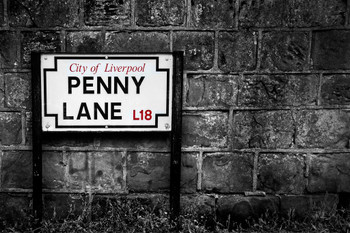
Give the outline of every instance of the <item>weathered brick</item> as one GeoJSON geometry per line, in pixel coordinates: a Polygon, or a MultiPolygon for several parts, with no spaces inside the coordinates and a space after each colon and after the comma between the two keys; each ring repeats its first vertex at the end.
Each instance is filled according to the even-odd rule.
{"type": "MultiPolygon", "coordinates": [[[[129,189],[139,191],[147,191],[148,186],[153,190],[167,188],[166,180],[170,177],[164,177],[159,181],[156,180],[164,174],[168,174],[166,170],[170,165],[169,156],[163,153],[159,154],[143,153],[132,153],[128,159],[128,181],[129,189]],[[162,164],[164,164],[164,170],[159,167],[162,164]],[[147,176],[138,181],[142,175],[147,176]],[[155,161],[160,158],[160,164],[155,161]],[[139,186],[141,182],[145,182],[140,186],[139,186]]],[[[93,183],[94,187],[99,189],[102,192],[113,190],[120,191],[125,185],[122,179],[122,161],[119,155],[118,157],[118,161],[109,161],[110,159],[106,162],[106,157],[100,157],[101,171],[109,167],[117,171],[111,172],[105,171],[105,174],[115,174],[115,181],[111,182],[111,181],[102,182],[102,180],[96,181],[99,177],[101,172],[95,170],[98,169],[93,167],[93,176],[93,183]],[[105,184],[111,184],[111,187],[105,184]],[[106,165],[105,163],[109,164],[111,165],[106,165]]],[[[196,154],[184,153],[182,160],[181,187],[181,191],[185,193],[191,193],[196,191],[197,179],[197,163],[196,154]]],[[[112,154],[108,157],[114,156],[112,154]]]]}
{"type": "Polygon", "coordinates": [[[89,178],[88,171],[89,173],[88,153],[82,152],[73,152],[67,154],[68,168],[68,173],[66,176],[66,185],[68,190],[73,191],[78,190],[82,190],[84,191],[86,187],[89,183],[88,176],[89,178]]]}
{"type": "Polygon", "coordinates": [[[52,32],[38,31],[36,32],[23,32],[22,37],[22,60],[23,66],[28,67],[30,63],[31,57],[31,52],[35,51],[56,52],[60,51],[61,40],[60,39],[60,34],[57,32],[52,32]]]}
{"type": "Polygon", "coordinates": [[[105,44],[104,51],[111,52],[170,52],[170,41],[169,34],[164,32],[110,32],[106,34],[106,40],[105,44]]]}
{"type": "MultiPolygon", "coordinates": [[[[267,212],[272,213],[278,212],[279,208],[279,198],[274,196],[258,197],[247,197],[235,195],[230,195],[228,196],[223,196],[218,199],[217,204],[217,215],[218,221],[226,226],[228,222],[228,224],[232,224],[236,222],[245,223],[248,218],[255,218],[259,217],[267,212]]],[[[232,225],[228,226],[231,227],[232,225]]]]}
{"type": "Polygon", "coordinates": [[[27,189],[32,188],[32,156],[31,152],[27,151],[11,151],[7,152],[3,152],[2,158],[1,173],[1,188],[16,188],[27,189]]]}
{"type": "Polygon", "coordinates": [[[310,0],[306,1],[302,0],[287,0],[283,1],[273,0],[269,1],[257,0],[241,0],[239,4],[239,26],[244,27],[324,27],[344,25],[345,21],[346,7],[346,2],[344,1],[333,0],[327,1],[310,0]]]}
{"type": "Polygon", "coordinates": [[[184,153],[182,154],[181,163],[181,192],[184,193],[195,193],[197,188],[197,171],[198,173],[197,164],[197,154],[195,153],[184,153]]]}
{"type": "Polygon", "coordinates": [[[30,198],[28,194],[12,193],[1,193],[0,196],[0,215],[3,222],[4,220],[8,223],[21,222],[30,215],[31,210],[32,212],[32,208],[30,205],[30,198]]]}
{"type": "Polygon", "coordinates": [[[258,190],[267,191],[265,192],[272,193],[297,194],[303,193],[306,185],[306,180],[304,177],[304,169],[305,171],[304,160],[302,155],[294,154],[285,154],[279,153],[277,154],[262,154],[259,156],[258,177],[258,190]]]}
{"type": "Polygon", "coordinates": [[[189,70],[201,70],[199,69],[207,70],[213,68],[214,52],[214,34],[210,32],[188,32],[190,31],[182,32],[174,32],[174,36],[173,51],[184,51],[185,53],[184,65],[184,69],[189,70]]]}
{"type": "Polygon", "coordinates": [[[300,195],[294,196],[282,195],[280,200],[281,204],[281,214],[285,217],[294,217],[298,218],[305,219],[305,217],[312,217],[312,215],[319,214],[322,210],[322,213],[327,212],[334,211],[338,203],[338,196],[334,194],[328,194],[324,195],[300,195]]]}
{"type": "Polygon", "coordinates": [[[256,32],[224,32],[219,34],[219,47],[218,64],[220,69],[225,72],[235,72],[240,71],[255,70],[256,66],[257,39],[256,32]]]}
{"type": "Polygon", "coordinates": [[[10,108],[32,109],[31,108],[31,79],[29,74],[27,73],[9,73],[5,74],[5,97],[6,95],[5,107],[10,108]]]}
{"type": "Polygon", "coordinates": [[[238,89],[238,76],[230,75],[208,75],[204,74],[202,75],[188,75],[188,86],[186,92],[186,106],[197,107],[226,107],[232,106],[236,104],[238,89]]]}
{"type": "Polygon", "coordinates": [[[309,180],[307,190],[312,193],[328,192],[333,193],[346,192],[350,192],[350,186],[349,188],[350,178],[350,172],[349,174],[350,166],[350,154],[343,153],[341,154],[328,154],[310,155],[310,165],[308,179],[309,180]]]}
{"type": "MultiPolygon", "coordinates": [[[[94,145],[94,137],[95,135],[88,133],[80,134],[82,133],[73,133],[57,132],[54,134],[46,134],[43,138],[42,140],[43,146],[50,146],[59,147],[63,146],[72,147],[86,147],[94,145]]],[[[30,121],[31,123],[31,119],[27,119],[30,121]]]]}
{"type": "Polygon", "coordinates": [[[110,26],[127,26],[131,24],[131,0],[86,0],[84,8],[85,10],[85,24],[93,26],[101,26],[105,25],[110,26]]]}
{"type": "Polygon", "coordinates": [[[140,26],[180,26],[184,24],[185,14],[186,11],[185,6],[185,0],[170,1],[166,0],[136,0],[136,24],[140,26]]]}
{"type": "Polygon", "coordinates": [[[0,26],[3,26],[5,23],[5,14],[4,5],[4,1],[0,1],[0,26]]]}
{"type": "Polygon", "coordinates": [[[161,134],[157,132],[153,132],[137,133],[138,134],[121,132],[117,134],[114,134],[112,138],[110,134],[101,134],[96,137],[95,143],[100,147],[108,147],[121,148],[137,150],[151,149],[160,150],[167,148],[170,148],[170,136],[168,135],[161,134]]]}
{"type": "Polygon", "coordinates": [[[0,68],[17,68],[19,63],[18,60],[18,54],[19,52],[17,48],[17,43],[19,43],[18,38],[15,32],[1,31],[0,34],[0,68]]]}
{"type": "Polygon", "coordinates": [[[63,154],[59,152],[44,152],[42,156],[42,184],[44,189],[53,189],[60,190],[64,189],[66,185],[65,182],[65,173],[67,164],[63,157],[63,154]]]}
{"type": "Polygon", "coordinates": [[[13,0],[8,2],[9,22],[10,20],[9,25],[12,26],[22,26],[24,27],[29,26],[27,27],[31,26],[33,27],[35,25],[34,20],[31,15],[32,14],[31,10],[28,9],[28,5],[33,5],[30,7],[37,7],[38,3],[39,2],[29,1],[24,1],[24,5],[21,1],[13,0]]]}
{"type": "Polygon", "coordinates": [[[222,148],[227,147],[228,141],[228,134],[229,130],[228,119],[228,112],[206,112],[201,114],[187,114],[183,116],[182,142],[184,146],[209,147],[218,147],[222,148]]]}
{"type": "Polygon", "coordinates": [[[285,25],[291,27],[324,27],[337,26],[344,25],[345,21],[346,8],[347,6],[346,1],[332,0],[310,0],[306,1],[302,0],[288,0],[286,5],[289,15],[285,19],[285,25]]]}
{"type": "Polygon", "coordinates": [[[233,147],[238,149],[243,148],[288,148],[293,147],[295,130],[294,120],[290,111],[280,110],[282,111],[263,111],[241,112],[237,112],[234,114],[233,129],[233,147]]]}
{"type": "Polygon", "coordinates": [[[303,148],[349,148],[350,128],[350,113],[346,111],[338,110],[303,110],[297,112],[296,117],[297,128],[296,137],[296,146],[303,148]]]}
{"type": "Polygon", "coordinates": [[[71,32],[67,34],[67,46],[66,48],[67,52],[72,52],[85,53],[94,52],[96,53],[101,52],[103,44],[103,38],[101,33],[99,32],[87,32],[83,31],[85,32],[71,32]]]}
{"type": "Polygon", "coordinates": [[[252,176],[253,162],[253,158],[252,154],[234,153],[210,153],[205,155],[203,160],[202,177],[202,190],[223,193],[234,193],[247,191],[251,191],[253,187],[252,183],[253,181],[252,176]]]}
{"type": "Polygon", "coordinates": [[[192,0],[191,3],[191,11],[190,26],[194,27],[205,28],[225,28],[230,29],[235,28],[235,1],[231,0],[227,1],[228,0],[218,0],[220,1],[212,0],[192,0]]]}
{"type": "Polygon", "coordinates": [[[22,141],[22,131],[21,114],[16,112],[0,112],[0,144],[5,145],[16,145],[21,143],[22,141]]]}
{"type": "Polygon", "coordinates": [[[350,76],[348,75],[334,74],[336,75],[325,75],[323,76],[323,80],[321,88],[321,104],[324,105],[346,105],[350,104],[350,76]]]}
{"type": "Polygon", "coordinates": [[[44,1],[36,0],[12,0],[8,2],[9,20],[10,26],[19,27],[73,27],[78,26],[79,20],[79,0],[48,0],[44,1]]]}
{"type": "Polygon", "coordinates": [[[350,69],[350,48],[348,42],[350,39],[350,30],[329,30],[327,31],[318,31],[314,32],[313,38],[312,55],[313,68],[319,70],[346,69],[350,69]]]}
{"type": "Polygon", "coordinates": [[[244,106],[264,107],[283,106],[315,105],[317,100],[318,82],[318,75],[244,75],[243,81],[240,87],[238,98],[238,104],[244,106]]]}
{"type": "Polygon", "coordinates": [[[170,181],[170,158],[169,154],[161,153],[135,152],[131,152],[133,153],[129,153],[127,161],[127,188],[131,191],[164,191],[169,189],[170,181]]]}
{"type": "Polygon", "coordinates": [[[86,212],[87,205],[88,207],[88,202],[87,198],[80,194],[51,194],[45,193],[47,194],[43,194],[43,218],[49,220],[65,220],[72,216],[82,216],[84,209],[86,212]]]}
{"type": "Polygon", "coordinates": [[[125,162],[120,152],[96,152],[91,155],[91,182],[92,188],[94,192],[105,193],[110,193],[123,191],[125,186],[125,182],[123,179],[123,167],[125,162]]]}
{"type": "Polygon", "coordinates": [[[309,45],[309,37],[307,32],[267,32],[263,34],[262,43],[261,60],[261,64],[260,68],[266,70],[296,71],[300,71],[307,70],[309,67],[308,63],[309,45]]]}
{"type": "Polygon", "coordinates": [[[279,27],[283,25],[283,19],[286,17],[287,13],[285,9],[285,1],[273,0],[268,1],[258,0],[239,0],[239,27],[279,27]]]}

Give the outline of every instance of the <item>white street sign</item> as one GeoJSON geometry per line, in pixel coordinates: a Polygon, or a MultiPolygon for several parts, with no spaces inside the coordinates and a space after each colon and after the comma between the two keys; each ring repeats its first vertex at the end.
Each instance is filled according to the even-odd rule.
{"type": "Polygon", "coordinates": [[[118,55],[106,54],[91,55],[65,54],[41,54],[41,61],[42,131],[171,131],[172,92],[173,64],[173,54],[122,54],[118,55]]]}

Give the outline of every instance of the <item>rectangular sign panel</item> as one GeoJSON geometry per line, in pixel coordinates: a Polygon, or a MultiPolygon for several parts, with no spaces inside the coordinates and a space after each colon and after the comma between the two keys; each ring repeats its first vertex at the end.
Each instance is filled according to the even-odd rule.
{"type": "Polygon", "coordinates": [[[173,54],[122,54],[118,55],[106,54],[88,55],[66,54],[41,54],[41,91],[42,113],[42,131],[171,131],[173,70],[173,54]]]}

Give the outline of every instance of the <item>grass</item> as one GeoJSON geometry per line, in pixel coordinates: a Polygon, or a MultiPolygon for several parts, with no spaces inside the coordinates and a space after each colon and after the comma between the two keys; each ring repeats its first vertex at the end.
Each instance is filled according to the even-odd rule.
{"type": "MultiPolygon", "coordinates": [[[[69,213],[62,219],[54,217],[49,220],[44,220],[41,227],[41,232],[70,232],[74,233],[112,232],[138,233],[149,232],[153,233],[162,232],[204,233],[213,232],[217,233],[236,232],[316,232],[320,233],[333,232],[339,232],[350,233],[350,211],[343,209],[340,210],[335,208],[331,210],[320,207],[316,207],[312,210],[310,215],[302,219],[298,218],[292,209],[288,216],[282,217],[276,213],[271,213],[267,212],[258,218],[254,219],[246,219],[246,221],[238,223],[228,217],[227,222],[220,222],[216,221],[215,216],[209,216],[199,215],[193,211],[188,211],[179,217],[179,226],[169,220],[169,211],[161,205],[151,205],[139,199],[108,199],[95,203],[91,209],[87,205],[81,212],[79,216],[74,216],[73,211],[69,213]]],[[[30,216],[17,222],[0,221],[0,226],[1,232],[34,232],[35,228],[33,224],[33,220],[30,216]]]]}

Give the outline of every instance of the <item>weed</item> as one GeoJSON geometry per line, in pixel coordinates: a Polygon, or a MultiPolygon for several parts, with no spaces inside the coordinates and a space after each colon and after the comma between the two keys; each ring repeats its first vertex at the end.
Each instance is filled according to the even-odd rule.
{"type": "MultiPolygon", "coordinates": [[[[59,218],[54,215],[52,219],[43,220],[41,228],[41,232],[46,233],[61,232],[84,233],[105,232],[146,233],[169,232],[192,233],[207,233],[212,232],[216,233],[241,232],[311,232],[339,232],[350,233],[350,211],[346,209],[326,208],[326,205],[314,205],[310,215],[302,219],[296,217],[295,211],[291,210],[285,218],[276,213],[267,212],[258,218],[248,218],[244,224],[236,222],[229,217],[226,223],[222,223],[216,222],[215,217],[200,215],[194,211],[188,211],[180,216],[179,221],[179,225],[169,220],[169,211],[167,205],[161,201],[152,204],[144,199],[137,198],[131,199],[126,197],[117,199],[107,198],[96,201],[89,201],[90,205],[86,205],[79,216],[74,216],[72,212],[68,212],[66,218],[59,218]]],[[[1,232],[34,232],[35,228],[32,217],[28,215],[26,218],[16,222],[0,221],[1,232]]]]}

